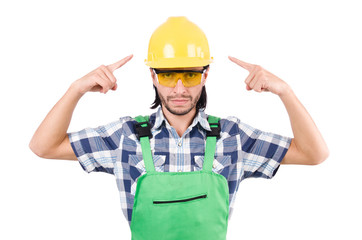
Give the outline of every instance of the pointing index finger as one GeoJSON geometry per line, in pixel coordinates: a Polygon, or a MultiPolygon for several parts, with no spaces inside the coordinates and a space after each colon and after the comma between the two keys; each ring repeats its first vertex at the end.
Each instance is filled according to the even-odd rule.
{"type": "Polygon", "coordinates": [[[234,57],[229,56],[228,58],[233,62],[242,67],[250,72],[254,69],[255,65],[254,67],[254,64],[251,64],[238,59],[234,57]]]}
{"type": "Polygon", "coordinates": [[[107,66],[110,71],[113,72],[117,69],[124,65],[125,64],[131,59],[132,59],[133,55],[132,53],[131,55],[130,55],[126,57],[121,60],[107,66]]]}

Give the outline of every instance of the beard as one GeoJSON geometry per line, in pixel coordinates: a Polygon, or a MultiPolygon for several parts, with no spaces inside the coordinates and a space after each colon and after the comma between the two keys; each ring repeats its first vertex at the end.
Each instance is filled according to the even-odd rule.
{"type": "Polygon", "coordinates": [[[172,97],[168,96],[165,101],[165,99],[162,95],[158,93],[159,96],[161,101],[161,105],[163,106],[172,114],[180,116],[188,114],[191,111],[195,108],[199,100],[201,95],[201,90],[200,92],[194,99],[190,96],[185,95],[175,96],[172,97]],[[189,99],[191,103],[191,105],[185,109],[181,109],[173,108],[167,103],[174,98],[182,98],[189,99]]]}

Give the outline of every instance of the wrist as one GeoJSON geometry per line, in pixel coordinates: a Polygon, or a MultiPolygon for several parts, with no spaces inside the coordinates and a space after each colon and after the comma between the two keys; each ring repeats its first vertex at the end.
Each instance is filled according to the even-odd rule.
{"type": "Polygon", "coordinates": [[[79,87],[78,80],[74,82],[70,85],[70,86],[68,90],[69,94],[70,93],[76,97],[80,99],[85,93],[81,91],[81,88],[79,87]]]}
{"type": "Polygon", "coordinates": [[[277,95],[282,99],[292,94],[293,94],[293,92],[290,86],[285,82],[284,83],[284,84],[281,90],[277,95]]]}

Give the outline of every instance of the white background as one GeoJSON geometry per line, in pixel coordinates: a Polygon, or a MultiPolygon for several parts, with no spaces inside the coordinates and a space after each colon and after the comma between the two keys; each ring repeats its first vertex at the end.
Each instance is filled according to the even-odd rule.
{"type": "Polygon", "coordinates": [[[118,80],[119,90],[107,94],[89,93],[80,100],[68,131],[75,131],[108,123],[120,117],[152,113],[149,107],[153,100],[154,94],[148,68],[144,65],[150,36],[154,30],[170,16],[186,16],[201,27],[208,38],[214,62],[211,66],[207,84],[208,102],[207,113],[222,117],[233,115],[254,127],[288,136],[293,136],[288,116],[281,101],[272,93],[246,92],[244,80],[249,73],[228,60],[229,55],[260,65],[281,78],[289,84],[313,118],[329,146],[330,156],[323,164],[315,166],[282,165],[273,180],[252,179],[242,182],[236,197],[235,210],[229,224],[228,239],[362,239],[361,226],[361,125],[361,64],[362,48],[361,25],[362,21],[361,8],[357,1],[286,1],[252,0],[248,1],[89,1],[1,1],[0,8],[1,135],[0,212],[0,239],[131,239],[130,230],[121,210],[116,184],[112,175],[101,173],[86,174],[77,161],[52,160],[42,159],[31,152],[28,145],[33,134],[46,115],[74,81],[102,64],[110,64],[132,53],[135,58],[114,73],[118,80]]]}

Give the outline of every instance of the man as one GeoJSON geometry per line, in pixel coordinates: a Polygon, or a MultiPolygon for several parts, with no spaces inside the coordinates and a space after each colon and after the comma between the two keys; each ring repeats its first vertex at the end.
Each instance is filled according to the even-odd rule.
{"type": "Polygon", "coordinates": [[[249,71],[249,76],[245,79],[246,89],[258,92],[268,91],[278,96],[286,108],[291,122],[294,138],[290,138],[271,133],[264,132],[247,125],[235,118],[219,119],[205,114],[206,100],[205,84],[209,73],[209,65],[212,61],[207,40],[201,29],[184,17],[171,17],[154,32],[150,40],[147,64],[150,70],[156,95],[152,108],[158,108],[157,112],[148,117],[124,117],[112,123],[92,129],[88,128],[78,132],[67,133],[72,114],[80,98],[87,92],[106,92],[117,89],[117,80],[112,73],[132,59],[132,55],[107,66],[103,65],[74,82],[65,94],[49,113],[36,131],[30,143],[30,149],[42,158],[78,160],[86,172],[98,171],[114,174],[120,194],[122,210],[130,225],[133,239],[225,239],[228,219],[230,219],[236,192],[241,181],[250,177],[272,178],[276,173],[280,164],[292,164],[315,165],[324,161],[328,156],[328,148],[312,119],[297,98],[287,83],[258,65],[247,63],[233,57],[228,58],[233,62],[249,71]]]}

